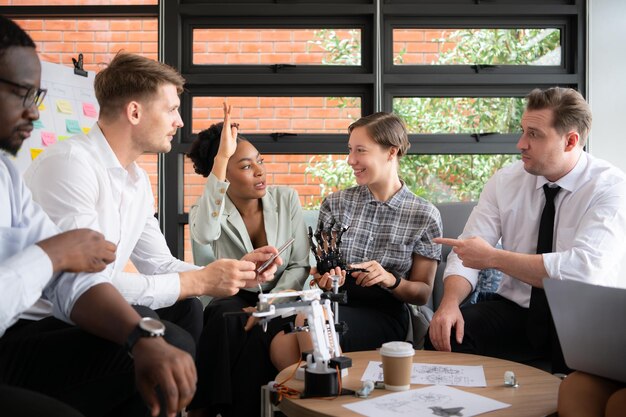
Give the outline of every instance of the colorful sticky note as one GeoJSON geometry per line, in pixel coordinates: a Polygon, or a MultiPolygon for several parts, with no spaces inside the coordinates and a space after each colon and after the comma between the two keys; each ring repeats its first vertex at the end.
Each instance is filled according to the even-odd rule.
{"type": "Polygon", "coordinates": [[[66,129],[68,133],[82,133],[82,131],[77,120],[71,119],[66,119],[66,129]]]}
{"type": "Polygon", "coordinates": [[[38,110],[41,111],[45,111],[46,109],[46,108],[43,102],[39,105],[38,110]]]}
{"type": "Polygon", "coordinates": [[[95,106],[91,103],[83,103],[83,112],[85,116],[92,118],[97,118],[97,112],[95,106]]]}
{"type": "Polygon", "coordinates": [[[49,146],[53,144],[57,141],[55,133],[43,131],[41,133],[41,139],[44,146],[49,146]]]}
{"type": "Polygon", "coordinates": [[[71,104],[68,100],[64,99],[60,99],[56,101],[56,103],[57,111],[64,114],[73,114],[73,109],[71,104]]]}
{"type": "Polygon", "coordinates": [[[63,141],[71,137],[69,136],[58,136],[57,140],[59,141],[63,141]]]}
{"type": "Polygon", "coordinates": [[[43,150],[44,149],[36,148],[31,148],[30,151],[31,155],[31,159],[33,160],[39,156],[39,155],[43,150]]]}
{"type": "Polygon", "coordinates": [[[83,127],[82,129],[83,133],[88,134],[90,132],[91,128],[89,127],[83,127]]]}
{"type": "Polygon", "coordinates": [[[42,129],[44,126],[40,119],[33,121],[33,127],[36,129],[42,129]]]}

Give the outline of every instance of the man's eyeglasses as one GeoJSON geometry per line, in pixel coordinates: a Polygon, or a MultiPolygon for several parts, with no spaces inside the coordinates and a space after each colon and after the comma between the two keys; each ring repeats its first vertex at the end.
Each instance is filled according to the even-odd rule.
{"type": "Polygon", "coordinates": [[[26,94],[24,96],[18,95],[23,98],[23,106],[26,108],[30,108],[33,104],[37,107],[39,107],[43,101],[48,90],[39,88],[31,87],[19,84],[12,81],[0,78],[0,82],[16,87],[26,90],[26,94]]]}

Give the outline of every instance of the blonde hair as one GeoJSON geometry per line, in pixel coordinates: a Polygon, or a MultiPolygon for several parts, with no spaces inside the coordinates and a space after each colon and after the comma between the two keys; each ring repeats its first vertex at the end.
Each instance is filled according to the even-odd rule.
{"type": "Polygon", "coordinates": [[[100,115],[105,116],[115,116],[129,100],[143,100],[148,99],[155,95],[161,85],[170,84],[175,86],[179,95],[183,92],[184,78],[172,67],[166,64],[143,57],[139,55],[119,52],[113,59],[108,66],[97,74],[94,81],[95,94],[100,106],[100,115]]]}

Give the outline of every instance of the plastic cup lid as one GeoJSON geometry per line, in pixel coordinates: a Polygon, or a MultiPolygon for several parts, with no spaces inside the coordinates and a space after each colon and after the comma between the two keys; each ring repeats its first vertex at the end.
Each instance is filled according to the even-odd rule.
{"type": "Polygon", "coordinates": [[[383,344],[380,350],[380,354],[385,356],[392,357],[401,357],[414,356],[415,352],[412,345],[408,342],[395,341],[389,342],[383,344]]]}

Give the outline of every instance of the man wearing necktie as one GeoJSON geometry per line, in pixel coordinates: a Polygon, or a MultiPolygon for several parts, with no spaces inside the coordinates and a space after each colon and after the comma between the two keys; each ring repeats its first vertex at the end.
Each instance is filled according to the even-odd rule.
{"type": "Polygon", "coordinates": [[[626,230],[626,177],[622,171],[588,154],[584,148],[591,126],[591,111],[583,97],[575,90],[555,87],[543,91],[535,88],[527,97],[527,105],[521,121],[522,134],[517,144],[522,159],[498,171],[486,185],[459,239],[435,239],[439,243],[453,246],[444,275],[444,296],[431,322],[426,346],[437,350],[467,352],[520,361],[548,360],[554,372],[567,372],[543,290],[543,279],[572,279],[605,286],[626,287],[626,280],[619,280],[619,267],[626,248],[622,241],[626,230]],[[496,268],[504,273],[497,293],[476,304],[459,307],[475,287],[478,271],[487,268],[496,268]],[[500,242],[502,249],[494,247],[500,242]]]}

